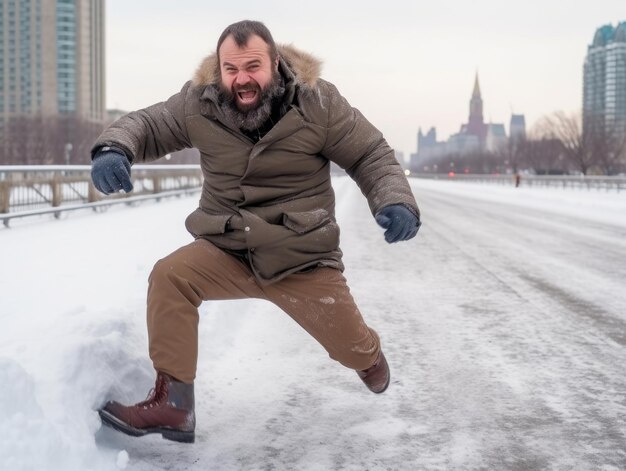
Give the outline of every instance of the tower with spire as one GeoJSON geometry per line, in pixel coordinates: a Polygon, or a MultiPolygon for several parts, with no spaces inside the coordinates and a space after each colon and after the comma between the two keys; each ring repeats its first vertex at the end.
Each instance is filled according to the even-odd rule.
{"type": "Polygon", "coordinates": [[[468,122],[464,132],[468,134],[474,135],[478,137],[482,147],[484,146],[487,134],[487,126],[484,122],[483,113],[483,102],[479,83],[478,72],[476,72],[474,86],[470,102],[470,109],[468,122]]]}
{"type": "MultiPolygon", "coordinates": [[[[476,70],[473,89],[469,104],[469,114],[468,121],[462,124],[458,133],[452,134],[447,141],[437,141],[436,129],[432,127],[425,135],[420,127],[418,134],[418,148],[416,153],[411,154],[410,166],[412,171],[437,171],[447,167],[439,166],[441,162],[446,162],[446,158],[451,156],[485,152],[496,153],[504,147],[508,141],[504,124],[491,122],[485,123],[483,111],[483,103],[478,74],[476,70]]],[[[512,115],[510,131],[512,137],[521,138],[525,135],[525,122],[524,115],[512,115]]],[[[464,171],[477,171],[468,167],[464,171]]]]}

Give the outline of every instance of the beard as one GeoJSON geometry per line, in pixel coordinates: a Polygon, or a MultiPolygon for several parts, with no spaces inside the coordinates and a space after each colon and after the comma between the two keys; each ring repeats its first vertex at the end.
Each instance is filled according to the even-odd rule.
{"type": "Polygon", "coordinates": [[[285,90],[282,77],[276,70],[272,75],[272,79],[265,89],[261,89],[257,83],[251,83],[233,90],[228,89],[220,83],[218,96],[221,109],[227,118],[229,119],[241,129],[245,131],[251,131],[260,128],[269,119],[272,114],[273,106],[283,97],[285,90]],[[256,91],[258,98],[256,102],[248,105],[241,105],[237,100],[237,94],[244,91],[256,91]]]}

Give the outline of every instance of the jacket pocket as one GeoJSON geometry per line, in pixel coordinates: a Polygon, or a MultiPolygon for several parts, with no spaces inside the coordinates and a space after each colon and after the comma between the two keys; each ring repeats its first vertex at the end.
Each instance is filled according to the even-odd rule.
{"type": "Polygon", "coordinates": [[[225,233],[227,224],[232,215],[217,214],[217,215],[207,213],[200,208],[198,208],[186,218],[185,225],[189,232],[196,237],[206,235],[217,235],[225,233]]]}
{"type": "Polygon", "coordinates": [[[283,225],[286,227],[299,234],[304,234],[313,230],[329,222],[330,220],[328,211],[322,208],[313,211],[301,212],[289,212],[283,214],[283,225]]]}

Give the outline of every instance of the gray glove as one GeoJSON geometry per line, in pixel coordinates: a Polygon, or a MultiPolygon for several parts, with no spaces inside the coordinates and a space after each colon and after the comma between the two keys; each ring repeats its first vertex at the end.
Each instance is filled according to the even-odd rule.
{"type": "Polygon", "coordinates": [[[131,166],[129,161],[125,154],[120,150],[109,147],[103,147],[95,155],[92,162],[91,176],[95,187],[101,192],[107,195],[122,190],[128,193],[134,189],[130,178],[131,166]]]}
{"type": "Polygon", "coordinates": [[[403,205],[399,204],[384,207],[375,217],[376,222],[382,227],[386,229],[385,234],[385,239],[388,243],[392,243],[412,239],[417,233],[421,224],[419,218],[403,205]]]}

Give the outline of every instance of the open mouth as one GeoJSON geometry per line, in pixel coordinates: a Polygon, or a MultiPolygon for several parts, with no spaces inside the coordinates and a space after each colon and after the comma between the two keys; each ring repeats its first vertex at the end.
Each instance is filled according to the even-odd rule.
{"type": "Polygon", "coordinates": [[[245,105],[254,103],[256,101],[257,95],[257,91],[255,90],[243,90],[237,92],[237,96],[240,102],[245,105]]]}

